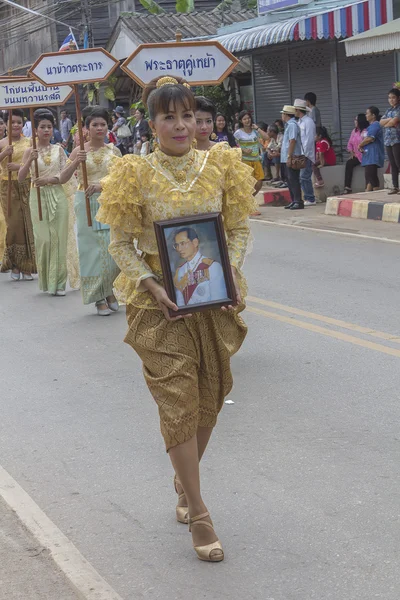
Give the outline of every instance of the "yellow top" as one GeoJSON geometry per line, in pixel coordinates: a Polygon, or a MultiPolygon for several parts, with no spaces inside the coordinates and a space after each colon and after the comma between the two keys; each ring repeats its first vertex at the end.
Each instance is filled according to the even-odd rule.
{"type": "MultiPolygon", "coordinates": [[[[121,271],[114,284],[120,298],[127,303],[142,308],[158,308],[153,296],[143,287],[142,281],[154,274],[162,284],[162,275],[153,223],[155,221],[214,212],[222,212],[231,264],[239,270],[243,263],[250,237],[248,215],[257,209],[253,196],[255,180],[252,176],[253,169],[241,162],[241,149],[226,149],[225,144],[216,144],[207,153],[192,149],[184,157],[171,157],[158,150],[147,156],[126,155],[121,159],[116,158],[111,162],[109,175],[101,181],[103,191],[98,200],[101,206],[96,219],[111,226],[111,243],[109,249],[121,271]]],[[[242,291],[244,292],[244,283],[242,279],[242,291]]]]}
{"type": "MultiPolygon", "coordinates": [[[[13,141],[12,144],[14,148],[14,151],[12,155],[12,163],[22,164],[22,160],[25,150],[31,146],[31,140],[28,138],[22,137],[17,141],[13,141]]],[[[7,167],[8,161],[8,157],[6,157],[0,162],[1,178],[3,180],[8,180],[8,172],[7,167]]],[[[18,180],[18,171],[12,171],[12,180],[18,180]]]]}
{"type": "MultiPolygon", "coordinates": [[[[94,151],[90,149],[87,152],[87,156],[86,165],[89,185],[94,184],[98,184],[108,171],[110,161],[114,156],[121,157],[121,153],[119,149],[114,146],[114,144],[110,143],[98,150],[94,151]]],[[[83,180],[82,169],[78,167],[77,173],[79,184],[81,189],[83,185],[83,180]]]]}

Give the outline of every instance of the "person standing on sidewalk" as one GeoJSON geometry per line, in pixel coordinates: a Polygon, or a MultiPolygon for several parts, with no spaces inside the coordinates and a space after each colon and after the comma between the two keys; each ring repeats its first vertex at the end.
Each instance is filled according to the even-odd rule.
{"type": "Polygon", "coordinates": [[[352,178],[354,167],[361,165],[362,158],[362,154],[359,149],[359,145],[363,138],[363,133],[368,127],[368,120],[367,122],[364,112],[357,115],[354,121],[355,127],[351,133],[347,146],[347,151],[349,152],[350,156],[346,163],[345,170],[345,185],[343,194],[348,194],[352,192],[352,178]]]}
{"type": "Polygon", "coordinates": [[[304,100],[306,101],[306,105],[310,111],[309,115],[314,122],[317,128],[318,127],[322,126],[320,110],[316,105],[317,101],[317,97],[315,93],[311,92],[305,93],[304,100]]]}
{"type": "Polygon", "coordinates": [[[365,136],[358,147],[362,153],[362,165],[365,169],[366,192],[380,190],[380,185],[378,173],[378,169],[384,166],[384,152],[383,133],[379,122],[380,118],[379,110],[376,106],[372,106],[366,109],[366,117],[369,124],[368,128],[365,133],[365,136]]]}
{"type": "Polygon", "coordinates": [[[390,107],[383,116],[380,122],[381,127],[383,127],[384,143],[391,167],[393,189],[388,192],[388,195],[399,194],[399,188],[400,154],[400,89],[394,88],[389,91],[388,98],[390,107]]]}
{"type": "Polygon", "coordinates": [[[301,154],[305,155],[307,159],[306,167],[300,171],[300,182],[304,197],[304,205],[313,207],[316,203],[312,181],[313,166],[316,160],[315,151],[315,146],[316,126],[313,120],[307,113],[311,112],[305,100],[296,99],[293,106],[296,110],[296,115],[300,129],[302,150],[301,154]]]}
{"type": "Polygon", "coordinates": [[[281,163],[285,165],[286,175],[291,199],[291,203],[285,207],[285,209],[294,210],[304,209],[304,205],[301,194],[300,177],[300,170],[291,168],[291,162],[292,156],[301,154],[301,138],[300,129],[294,117],[296,111],[294,106],[285,105],[281,112],[283,120],[285,124],[284,134],[281,149],[281,163]]]}

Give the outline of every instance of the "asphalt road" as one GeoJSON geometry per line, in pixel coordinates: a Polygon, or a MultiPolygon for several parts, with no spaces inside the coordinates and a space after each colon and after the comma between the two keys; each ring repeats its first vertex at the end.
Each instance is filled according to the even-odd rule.
{"type": "Polygon", "coordinates": [[[106,319],[95,316],[92,307],[82,307],[79,292],[69,292],[65,298],[54,298],[38,292],[36,283],[10,281],[7,275],[0,276],[0,363],[1,375],[0,465],[8,471],[124,600],[152,599],[169,600],[398,600],[400,587],[400,432],[400,316],[399,245],[253,223],[254,248],[245,265],[252,297],[246,317],[250,331],[242,351],[232,360],[236,386],[229,397],[235,403],[225,406],[202,467],[204,496],[225,549],[225,563],[210,565],[196,559],[186,527],[174,521],[175,496],[171,469],[158,428],[157,411],[142,378],[140,361],[122,341],[126,327],[123,311],[106,319]]]}

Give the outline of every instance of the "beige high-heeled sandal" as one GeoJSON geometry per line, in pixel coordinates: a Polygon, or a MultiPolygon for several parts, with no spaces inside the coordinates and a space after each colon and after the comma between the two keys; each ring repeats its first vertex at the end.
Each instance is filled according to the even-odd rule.
{"type": "MultiPolygon", "coordinates": [[[[183,524],[188,524],[188,506],[179,506],[179,503],[176,507],[176,517],[177,521],[183,524]]],[[[175,490],[178,495],[178,501],[182,499],[185,495],[184,493],[179,494],[179,492],[176,485],[180,485],[182,488],[181,484],[177,478],[176,474],[174,477],[174,486],[175,490]]]]}
{"type": "MultiPolygon", "coordinates": [[[[224,560],[224,552],[221,543],[218,539],[217,541],[207,545],[203,546],[194,546],[198,558],[203,561],[214,562],[219,562],[224,560]]],[[[189,531],[191,531],[193,525],[202,525],[211,528],[215,533],[214,529],[213,524],[203,520],[206,517],[210,517],[209,512],[207,512],[189,519],[189,531]]]]}

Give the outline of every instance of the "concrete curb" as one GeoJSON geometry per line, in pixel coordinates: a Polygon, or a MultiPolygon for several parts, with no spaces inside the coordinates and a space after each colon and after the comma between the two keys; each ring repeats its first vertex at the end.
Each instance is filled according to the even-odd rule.
{"type": "Polygon", "coordinates": [[[385,222],[400,223],[400,203],[388,202],[363,199],[353,199],[339,196],[337,197],[331,197],[327,199],[325,215],[334,215],[364,219],[380,220],[385,222]]]}
{"type": "Polygon", "coordinates": [[[291,200],[290,193],[288,188],[277,189],[271,188],[273,189],[263,190],[260,195],[260,200],[259,205],[262,206],[268,205],[271,206],[282,207],[290,204],[291,200]]]}

